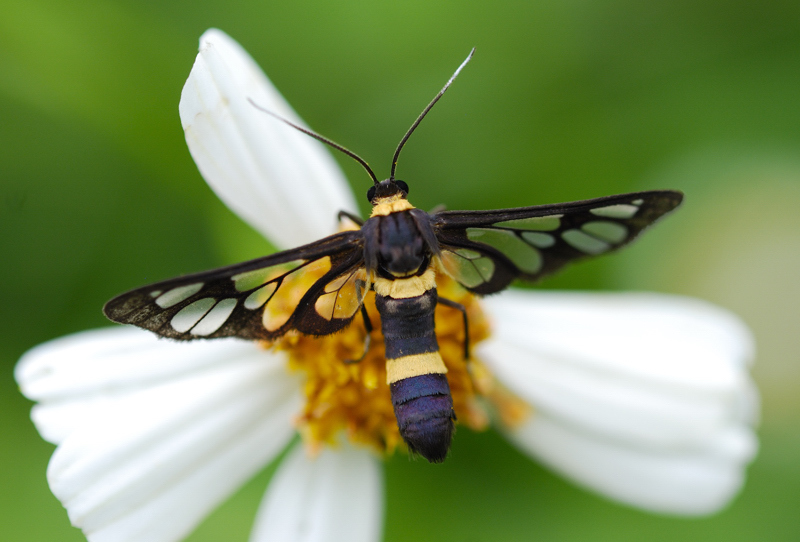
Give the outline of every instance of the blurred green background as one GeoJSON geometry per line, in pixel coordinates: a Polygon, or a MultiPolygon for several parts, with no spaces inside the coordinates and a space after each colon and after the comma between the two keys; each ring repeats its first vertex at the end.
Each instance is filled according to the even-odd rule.
{"type": "MultiPolygon", "coordinates": [[[[399,137],[474,45],[476,58],[410,141],[399,165],[399,176],[410,183],[415,206],[475,209],[566,201],[650,188],[674,188],[687,192],[685,207],[622,254],[579,265],[540,286],[544,288],[643,289],[699,296],[736,311],[753,329],[760,349],[754,373],[763,395],[761,450],[742,493],[727,510],[706,519],[673,519],[638,512],[584,492],[526,459],[495,434],[459,431],[450,460],[436,467],[398,455],[387,463],[386,540],[495,541],[798,540],[800,492],[800,329],[800,4],[796,1],[671,1],[319,2],[209,2],[202,0],[5,0],[0,7],[0,242],[1,356],[0,539],[18,541],[83,540],[47,487],[44,472],[53,447],[40,439],[28,418],[30,403],[20,396],[11,375],[16,360],[29,347],[67,333],[107,325],[99,309],[108,298],[137,285],[258,255],[268,249],[205,186],[186,149],[177,109],[180,92],[195,57],[198,38],[207,27],[220,27],[244,45],[311,126],[363,155],[383,177],[399,137]]],[[[267,469],[203,524],[191,541],[245,540],[271,470],[267,469]]],[[[369,180],[357,166],[341,160],[362,205],[369,180]]]]}

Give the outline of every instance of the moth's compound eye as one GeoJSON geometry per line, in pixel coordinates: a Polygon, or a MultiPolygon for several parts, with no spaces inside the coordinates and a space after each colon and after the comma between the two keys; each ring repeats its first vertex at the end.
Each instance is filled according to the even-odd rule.
{"type": "Polygon", "coordinates": [[[407,194],[409,193],[409,189],[408,184],[401,180],[394,180],[395,184],[404,192],[407,194]]]}
{"type": "Polygon", "coordinates": [[[373,185],[368,189],[367,196],[368,201],[372,201],[375,195],[376,191],[376,186],[373,185]]]}

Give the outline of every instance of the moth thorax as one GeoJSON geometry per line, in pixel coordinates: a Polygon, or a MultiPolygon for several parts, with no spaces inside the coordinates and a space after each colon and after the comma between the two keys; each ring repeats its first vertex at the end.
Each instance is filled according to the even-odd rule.
{"type": "Polygon", "coordinates": [[[397,277],[404,277],[417,273],[426,263],[429,258],[429,251],[421,234],[412,216],[406,212],[399,212],[380,217],[378,227],[379,233],[378,256],[381,266],[390,274],[397,277]]]}

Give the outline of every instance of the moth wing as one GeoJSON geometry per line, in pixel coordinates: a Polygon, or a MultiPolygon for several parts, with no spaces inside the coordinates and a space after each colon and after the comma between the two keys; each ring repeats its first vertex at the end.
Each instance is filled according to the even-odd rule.
{"type": "Polygon", "coordinates": [[[472,292],[479,294],[490,294],[503,290],[515,279],[536,281],[559,270],[568,263],[583,258],[612,252],[630,243],[646,228],[677,207],[682,202],[683,194],[676,191],[646,191],[566,203],[487,211],[445,211],[430,217],[441,251],[441,266],[445,272],[472,292]]]}
{"type": "Polygon", "coordinates": [[[250,261],[160,282],[119,295],[105,305],[104,312],[109,319],[118,323],[135,325],[172,339],[189,340],[204,338],[237,337],[252,340],[269,340],[277,338],[292,330],[305,334],[321,336],[341,330],[351,322],[362,302],[364,293],[363,238],[361,231],[346,231],[300,247],[250,261]]]}

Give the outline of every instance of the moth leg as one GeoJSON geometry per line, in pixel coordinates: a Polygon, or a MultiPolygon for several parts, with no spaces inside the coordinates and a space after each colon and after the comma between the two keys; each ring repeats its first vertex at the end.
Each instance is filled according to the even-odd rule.
{"type": "Polygon", "coordinates": [[[470,360],[469,335],[468,317],[466,309],[462,304],[445,298],[439,297],[438,299],[438,303],[458,310],[462,313],[464,332],[465,335],[464,340],[464,360],[470,360]]]}
{"type": "Polygon", "coordinates": [[[435,206],[427,213],[431,215],[432,215],[445,211],[447,208],[445,204],[439,204],[435,206]]]}
{"type": "Polygon", "coordinates": [[[346,218],[352,221],[360,227],[364,225],[364,220],[358,216],[343,210],[341,210],[337,215],[337,220],[341,222],[342,218],[346,218]]]}
{"type": "Polygon", "coordinates": [[[344,364],[350,364],[357,363],[363,360],[369,350],[371,343],[371,334],[373,330],[373,327],[366,309],[363,303],[360,308],[362,317],[363,318],[366,332],[366,337],[364,343],[364,349],[362,355],[356,359],[352,359],[344,360],[344,364]]]}

